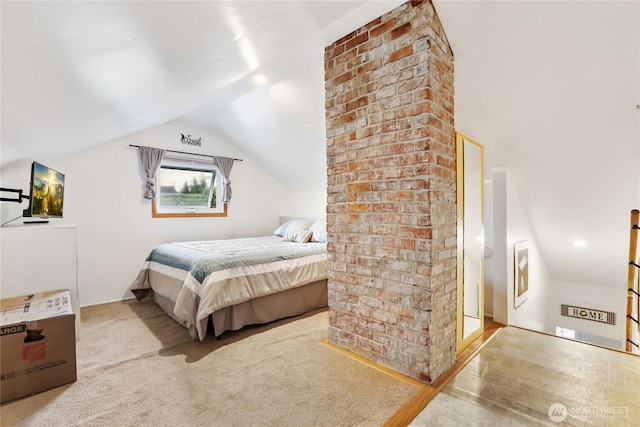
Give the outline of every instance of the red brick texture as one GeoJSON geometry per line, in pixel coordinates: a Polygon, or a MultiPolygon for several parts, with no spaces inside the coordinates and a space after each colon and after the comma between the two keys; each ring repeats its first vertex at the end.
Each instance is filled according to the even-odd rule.
{"type": "Polygon", "coordinates": [[[408,2],[325,48],[325,71],[328,181],[327,198],[330,342],[425,383],[431,383],[454,364],[456,344],[456,184],[453,70],[453,56],[431,1],[424,1],[414,6],[408,2]]]}

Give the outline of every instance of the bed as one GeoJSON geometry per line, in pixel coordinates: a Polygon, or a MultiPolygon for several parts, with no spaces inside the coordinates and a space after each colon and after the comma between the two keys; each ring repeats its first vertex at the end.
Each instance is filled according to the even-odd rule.
{"type": "Polygon", "coordinates": [[[193,339],[204,340],[209,327],[213,326],[213,335],[218,338],[224,331],[237,330],[249,324],[260,324],[304,313],[328,305],[327,288],[326,224],[323,220],[297,219],[284,218],[274,235],[257,237],[209,241],[176,242],[157,246],[150,253],[130,289],[137,299],[151,297],[172,318],[187,328],[193,339]]]}

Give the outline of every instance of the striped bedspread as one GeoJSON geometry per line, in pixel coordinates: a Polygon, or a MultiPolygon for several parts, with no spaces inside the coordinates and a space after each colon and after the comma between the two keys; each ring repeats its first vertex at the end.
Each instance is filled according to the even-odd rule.
{"type": "Polygon", "coordinates": [[[286,242],[276,236],[209,241],[181,242],[161,245],[153,249],[145,261],[142,269],[130,289],[138,299],[143,298],[149,289],[176,303],[173,316],[187,327],[194,338],[204,339],[206,332],[203,320],[216,310],[263,296],[269,295],[327,278],[326,245],[322,243],[302,243],[286,242]]]}

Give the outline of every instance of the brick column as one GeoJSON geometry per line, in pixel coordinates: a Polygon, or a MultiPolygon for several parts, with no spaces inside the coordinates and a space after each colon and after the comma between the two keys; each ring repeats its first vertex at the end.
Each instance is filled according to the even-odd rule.
{"type": "Polygon", "coordinates": [[[408,2],[325,48],[325,67],[328,193],[327,198],[330,342],[411,377],[430,383],[454,364],[456,344],[456,186],[453,78],[453,56],[432,3],[425,1],[414,6],[408,2]]]}

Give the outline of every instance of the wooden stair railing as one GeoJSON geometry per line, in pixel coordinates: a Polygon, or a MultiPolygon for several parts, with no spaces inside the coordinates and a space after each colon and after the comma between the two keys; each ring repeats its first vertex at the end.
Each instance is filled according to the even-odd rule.
{"type": "Polygon", "coordinates": [[[638,236],[640,228],[640,210],[631,210],[631,217],[630,242],[629,256],[628,273],[627,307],[626,324],[626,341],[625,348],[627,352],[640,353],[640,343],[638,338],[640,335],[640,268],[638,257],[638,236]],[[634,332],[633,323],[635,323],[635,333],[634,332]],[[633,339],[635,334],[635,341],[633,339]]]}

